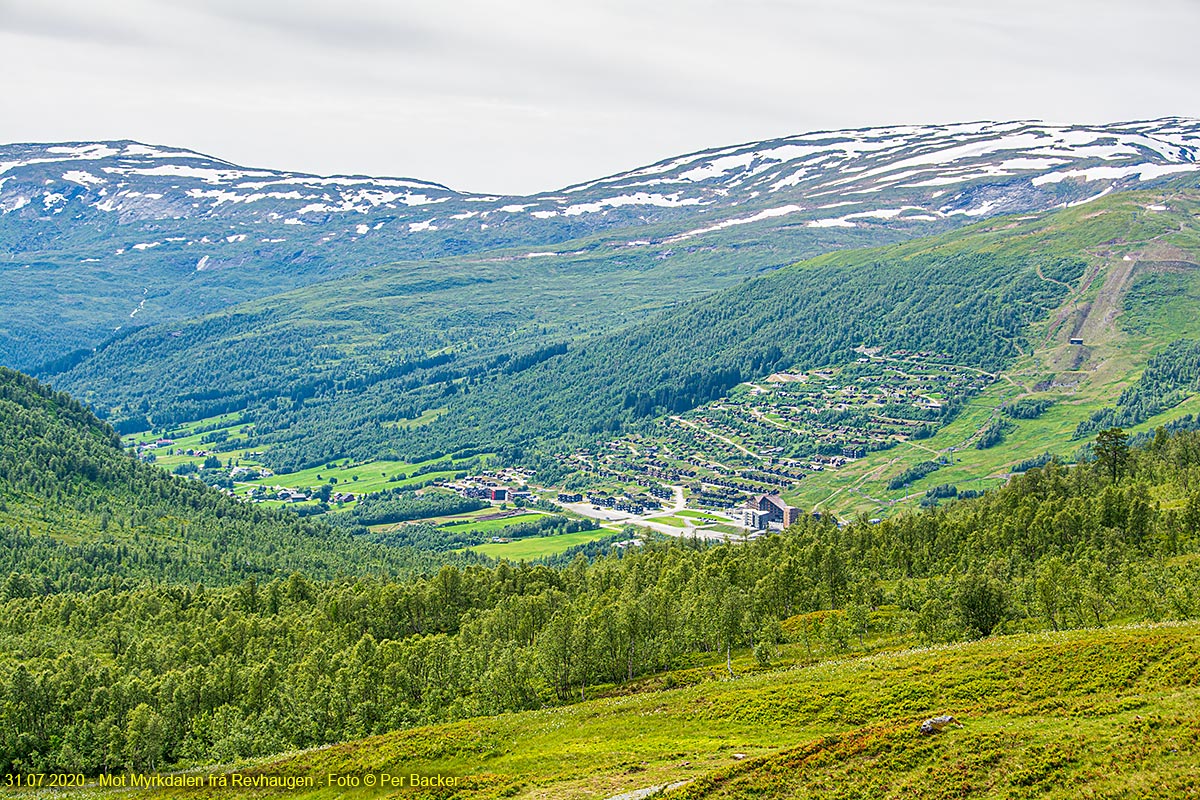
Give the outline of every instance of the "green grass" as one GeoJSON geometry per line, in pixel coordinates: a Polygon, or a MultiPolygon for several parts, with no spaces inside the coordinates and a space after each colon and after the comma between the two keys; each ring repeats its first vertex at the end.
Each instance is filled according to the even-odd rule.
{"type": "MultiPolygon", "coordinates": [[[[754,671],[749,660],[740,658],[735,681],[723,678],[723,664],[699,667],[635,685],[609,696],[565,707],[509,714],[399,732],[238,768],[249,775],[313,776],[318,788],[299,791],[261,791],[255,796],[376,797],[393,795],[377,789],[337,790],[326,787],[327,775],[438,775],[458,777],[457,789],[397,793],[393,796],[432,798],[595,798],[680,781],[688,783],[664,795],[670,798],[1079,797],[1184,797],[1200,793],[1200,624],[1192,623],[1008,636],[970,643],[838,659],[773,671],[754,671]],[[934,737],[916,731],[921,719],[951,713],[963,723],[934,737]]],[[[171,793],[217,798],[246,796],[233,790],[207,789],[171,793]]]]}
{"type": "Polygon", "coordinates": [[[647,521],[671,526],[683,529],[686,528],[700,525],[701,523],[694,519],[689,518],[687,519],[682,515],[671,515],[649,518],[648,517],[647,521]]]}
{"type": "Polygon", "coordinates": [[[719,523],[704,526],[704,530],[714,531],[730,535],[744,535],[748,533],[747,529],[728,524],[719,523]]]}
{"type": "Polygon", "coordinates": [[[417,417],[413,419],[385,423],[385,425],[402,429],[409,429],[419,427],[431,423],[447,411],[446,407],[437,408],[426,410],[417,417]]]}
{"type": "MultiPolygon", "coordinates": [[[[502,510],[497,506],[488,505],[482,508],[463,513],[429,518],[421,521],[439,525],[454,522],[466,522],[493,515],[502,510]]],[[[372,530],[386,530],[401,525],[410,524],[407,522],[391,524],[371,526],[372,530]]],[[[444,492],[449,490],[434,490],[444,492]]]]}
{"type": "MultiPolygon", "coordinates": [[[[333,463],[294,472],[277,474],[262,478],[235,481],[235,493],[245,496],[256,487],[279,487],[300,491],[311,491],[336,478],[334,490],[362,495],[429,481],[449,479],[455,475],[456,470],[445,470],[414,475],[415,470],[437,460],[414,463],[390,460],[355,461],[340,459],[333,463]],[[407,476],[397,481],[394,477],[403,472],[407,476]]],[[[201,441],[205,435],[225,430],[231,443],[248,438],[241,430],[245,425],[240,414],[227,414],[176,426],[172,432],[186,434],[174,439],[175,445],[155,452],[155,465],[169,471],[183,464],[202,465],[207,456],[187,456],[185,450],[211,450],[215,445],[201,441]],[[202,432],[196,432],[201,428],[213,428],[202,432]]],[[[230,462],[244,466],[261,466],[262,462],[255,454],[265,451],[265,447],[243,447],[215,454],[223,465],[230,462]]],[[[125,445],[156,441],[158,435],[148,431],[123,437],[125,445]]],[[[263,504],[267,506],[292,505],[267,499],[263,504]]],[[[352,509],[352,503],[343,506],[340,510],[352,509]]]]}
{"type": "Polygon", "coordinates": [[[475,546],[470,549],[483,555],[498,559],[504,558],[515,561],[532,560],[561,553],[571,547],[612,535],[612,531],[603,529],[541,537],[531,537],[507,543],[488,543],[475,546]]]}
{"type": "MultiPolygon", "coordinates": [[[[334,490],[361,494],[377,492],[436,479],[452,478],[456,470],[448,470],[415,475],[414,470],[442,459],[413,463],[385,459],[361,461],[338,459],[331,469],[328,464],[294,472],[277,474],[263,478],[237,482],[237,494],[247,494],[254,486],[279,487],[301,491],[313,490],[333,478],[338,479],[334,490]],[[401,480],[392,480],[400,472],[407,476],[401,480]]],[[[206,456],[187,456],[184,451],[197,449],[211,451],[216,445],[200,441],[208,434],[223,431],[228,434],[228,441],[235,442],[248,438],[241,430],[245,425],[240,414],[233,413],[212,417],[177,426],[170,432],[186,434],[172,440],[176,444],[155,453],[157,466],[169,471],[184,463],[203,464],[206,456]],[[197,433],[199,428],[212,429],[197,433]]],[[[241,448],[215,453],[223,465],[231,460],[234,465],[261,466],[262,461],[251,454],[266,451],[266,446],[241,448]]],[[[156,441],[157,434],[148,431],[123,437],[125,445],[156,441]]],[[[433,410],[422,416],[426,423],[442,410],[433,410]]],[[[424,424],[419,420],[412,420],[409,424],[424,424]]]]}
{"type": "MultiPolygon", "coordinates": [[[[546,515],[539,512],[520,513],[498,519],[484,520],[449,527],[449,529],[458,532],[472,532],[489,533],[501,531],[505,528],[518,524],[536,521],[546,515]]],[[[498,513],[498,509],[492,508],[491,513],[498,513]]]]}

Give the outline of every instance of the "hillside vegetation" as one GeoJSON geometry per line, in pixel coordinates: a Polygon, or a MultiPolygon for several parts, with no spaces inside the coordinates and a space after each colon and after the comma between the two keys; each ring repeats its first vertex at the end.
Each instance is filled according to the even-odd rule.
{"type": "Polygon", "coordinates": [[[146,579],[225,586],[249,578],[301,571],[314,577],[331,578],[344,574],[403,573],[429,563],[408,549],[377,546],[291,514],[248,506],[196,481],[173,477],[124,453],[116,433],[75,400],[18,373],[0,367],[0,575],[7,576],[4,592],[15,597],[123,586],[146,579]]]}
{"type": "MultiPolygon", "coordinates": [[[[241,407],[267,462],[278,470],[300,469],[335,457],[419,459],[472,446],[534,465],[552,483],[560,474],[546,455],[720,398],[736,384],[782,370],[852,363],[858,347],[935,352],[954,363],[993,372],[1018,370],[1053,374],[1073,324],[1087,324],[1089,343],[1108,342],[1120,324],[1138,326],[1132,315],[1119,316],[1126,290],[1144,306],[1148,281],[1191,280],[1184,262],[1135,264],[1120,294],[1095,296],[1114,264],[1153,256],[1153,247],[1184,253],[1195,250],[1195,190],[1177,189],[1158,213],[1144,209],[1165,199],[1162,193],[1123,193],[1054,213],[981,223],[948,234],[889,247],[836,253],[787,267],[665,310],[662,298],[681,299],[700,289],[693,277],[704,273],[710,290],[738,277],[717,259],[682,265],[630,256],[597,271],[601,261],[583,254],[567,264],[520,264],[506,261],[446,264],[433,282],[420,264],[400,265],[370,272],[364,279],[316,287],[172,329],[151,329],[121,341],[64,375],[64,381],[123,425],[167,424],[241,407]],[[234,344],[245,352],[234,365],[225,356],[234,344]]],[[[1179,329],[1141,325],[1137,347],[1123,346],[1127,364],[1094,375],[1096,397],[1116,389],[1179,329]]],[[[1067,403],[1051,416],[1069,415],[1072,428],[1101,407],[1067,403]]],[[[995,406],[1032,392],[1039,380],[1017,380],[1025,391],[995,398],[995,406]]],[[[1183,297],[1164,294],[1165,306],[1176,307],[1183,297]]]]}
{"type": "Polygon", "coordinates": [[[335,275],[313,286],[166,325],[128,329],[95,349],[44,367],[39,377],[54,380],[103,412],[120,429],[170,425],[244,407],[285,407],[342,392],[369,394],[378,383],[403,401],[380,420],[412,419],[443,394],[445,380],[513,368],[513,361],[541,349],[609,331],[696,297],[803,258],[845,247],[857,247],[906,238],[892,229],[801,231],[739,230],[735,242],[726,235],[706,246],[665,251],[622,248],[592,238],[564,244],[562,254],[527,259],[524,252],[503,250],[488,255],[389,263],[360,270],[352,276],[335,275]]]}
{"type": "Polygon", "coordinates": [[[427,425],[403,430],[385,425],[392,408],[403,407],[408,390],[395,383],[379,383],[366,392],[318,396],[301,408],[286,406],[260,409],[254,416],[271,463],[287,469],[318,463],[331,448],[360,457],[395,451],[410,457],[428,452],[473,445],[528,451],[530,443],[563,445],[563,434],[581,439],[615,431],[656,414],[686,410],[721,395],[737,383],[787,366],[841,363],[860,345],[925,348],[949,353],[967,362],[998,368],[1016,356],[1025,328],[1042,317],[1066,295],[1063,285],[1038,278],[1037,271],[1070,281],[1082,274],[1083,262],[1066,258],[1036,259],[977,254],[947,259],[922,257],[892,261],[870,252],[853,265],[807,264],[782,270],[672,310],[622,331],[571,345],[565,352],[513,373],[498,369],[444,376],[455,380],[427,401],[450,405],[448,412],[427,425]]]}
{"type": "MultiPolygon", "coordinates": [[[[243,780],[273,776],[283,781],[312,779],[313,787],[255,790],[257,797],[556,798],[582,800],[669,786],[664,800],[708,798],[857,798],[1188,797],[1200,790],[1193,764],[1200,758],[1198,626],[1169,624],[998,638],[967,644],[836,659],[722,680],[699,671],[678,676],[694,685],[617,695],[564,708],[523,712],[401,732],[237,768],[243,780]],[[932,737],[917,732],[921,719],[950,712],[962,723],[932,737]],[[456,778],[455,787],[408,788],[413,775],[456,778]],[[403,777],[404,787],[362,788],[365,775],[403,777]],[[335,785],[341,776],[358,779],[360,787],[335,785]]],[[[210,788],[143,793],[139,796],[245,797],[249,790],[210,788]]]]}
{"type": "MultiPolygon", "coordinates": [[[[1068,470],[1052,462],[981,498],[873,525],[861,520],[844,528],[810,517],[789,531],[738,547],[674,542],[564,567],[448,566],[422,578],[318,581],[281,566],[226,589],[160,584],[55,593],[17,572],[5,583],[0,620],[0,749],[7,771],[89,773],[207,763],[300,748],[417,725],[554,705],[626,690],[618,687],[641,678],[661,686],[788,663],[797,664],[857,651],[1018,633],[1200,616],[1198,541],[1200,526],[1200,433],[1165,434],[1131,452],[1109,433],[1096,461],[1068,470]]],[[[355,553],[343,539],[323,542],[330,561],[355,553]]]]}

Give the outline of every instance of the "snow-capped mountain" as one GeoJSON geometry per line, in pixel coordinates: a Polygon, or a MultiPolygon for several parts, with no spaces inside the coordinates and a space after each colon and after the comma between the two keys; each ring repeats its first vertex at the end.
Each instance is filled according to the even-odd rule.
{"type": "MultiPolygon", "coordinates": [[[[1002,213],[1037,211],[1079,203],[1120,189],[1147,187],[1200,171],[1200,120],[1172,118],[1103,125],[1053,125],[1036,122],[985,122],[820,132],[693,153],[590,182],[527,197],[472,194],[416,179],[313,175],[239,166],[187,150],[128,142],[0,145],[0,272],[28,289],[54,320],[60,302],[45,280],[62,281],[62,270],[100,296],[110,293],[113,305],[99,314],[109,332],[115,320],[153,321],[203,311],[307,283],[370,264],[509,248],[534,256],[553,252],[553,244],[592,236],[580,247],[659,247],[780,228],[823,235],[855,227],[856,243],[870,242],[871,231],[889,232],[881,241],[929,233],[1002,213]],[[189,286],[186,296],[168,297],[181,281],[189,286]]],[[[0,301],[0,328],[13,328],[14,319],[0,301]]],[[[59,292],[78,306],[80,290],[59,292]]],[[[18,363],[36,361],[36,353],[27,353],[18,363]]]]}
{"type": "Polygon", "coordinates": [[[849,226],[902,217],[912,220],[984,216],[1052,207],[1200,169],[1200,120],[1171,119],[1097,126],[1057,126],[1031,122],[977,123],[821,132],[694,153],[558,191],[520,198],[461,193],[427,181],[353,176],[318,176],[241,167],[190,151],[127,142],[0,146],[0,214],[35,230],[41,223],[101,219],[126,229],[127,235],[89,255],[104,258],[158,247],[197,248],[217,260],[224,244],[285,242],[306,246],[376,237],[387,239],[400,255],[410,249],[427,254],[431,241],[467,236],[455,249],[560,240],[603,229],[688,220],[712,220],[713,224],[660,233],[660,240],[694,235],[748,220],[720,214],[744,206],[763,207],[756,220],[801,215],[812,226],[849,226]],[[207,238],[132,235],[137,232],[170,234],[183,222],[207,221],[207,238]]]}

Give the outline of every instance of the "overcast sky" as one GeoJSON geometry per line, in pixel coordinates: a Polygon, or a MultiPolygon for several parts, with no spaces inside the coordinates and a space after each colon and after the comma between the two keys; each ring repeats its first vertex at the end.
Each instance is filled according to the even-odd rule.
{"type": "Polygon", "coordinates": [[[471,191],[520,193],[548,190],[708,147],[841,127],[996,119],[1090,122],[1200,115],[1199,0],[498,0],[0,0],[0,48],[4,63],[0,142],[126,139],[191,148],[244,165],[308,171],[416,177],[471,191]]]}

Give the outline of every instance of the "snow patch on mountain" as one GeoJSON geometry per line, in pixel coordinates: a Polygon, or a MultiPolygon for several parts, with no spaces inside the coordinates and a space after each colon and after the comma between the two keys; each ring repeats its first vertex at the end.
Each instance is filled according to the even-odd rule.
{"type": "Polygon", "coordinates": [[[1172,174],[1200,170],[1200,164],[1163,165],[1147,164],[1140,164],[1122,167],[1097,167],[1057,172],[1035,177],[1030,181],[1035,187],[1070,179],[1081,179],[1088,182],[1102,180],[1116,180],[1136,175],[1139,181],[1143,181],[1172,174]]]}
{"type": "Polygon", "coordinates": [[[802,207],[794,205],[789,205],[780,208],[768,209],[747,217],[728,219],[714,225],[685,232],[665,239],[663,243],[673,243],[697,236],[721,230],[729,227],[747,224],[763,220],[787,215],[803,211],[802,207]]]}

